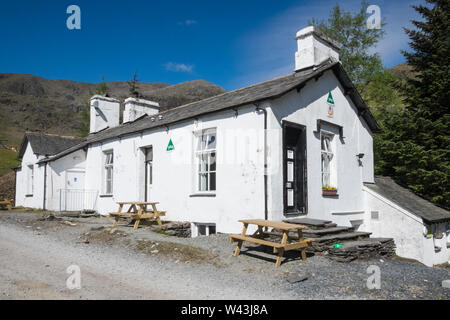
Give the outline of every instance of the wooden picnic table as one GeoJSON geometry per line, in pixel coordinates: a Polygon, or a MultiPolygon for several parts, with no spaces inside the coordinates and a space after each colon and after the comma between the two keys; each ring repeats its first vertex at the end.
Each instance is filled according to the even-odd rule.
{"type": "Polygon", "coordinates": [[[156,205],[160,202],[117,202],[118,206],[119,204],[118,212],[114,212],[110,213],[110,216],[114,217],[115,221],[113,227],[117,226],[119,218],[122,217],[128,217],[135,220],[134,226],[134,230],[138,229],[139,224],[141,219],[155,219],[159,225],[163,225],[160,219],[161,216],[165,216],[165,211],[161,211],[157,210],[156,205]],[[122,212],[124,205],[131,205],[126,212],[122,212]],[[148,205],[152,207],[152,211],[147,209],[148,205]]]}
{"type": "Polygon", "coordinates": [[[302,260],[306,260],[306,247],[314,240],[303,238],[302,230],[308,228],[307,226],[296,224],[259,219],[252,219],[248,220],[238,220],[243,223],[243,228],[240,235],[229,235],[230,242],[237,242],[237,245],[235,249],[234,256],[239,256],[243,241],[247,241],[263,245],[273,247],[274,253],[278,253],[275,265],[275,267],[279,267],[280,265],[285,251],[300,249],[302,260]],[[269,235],[263,231],[263,227],[268,227],[282,231],[281,243],[270,241],[263,239],[269,235]],[[288,238],[288,233],[292,230],[296,230],[298,234],[298,240],[287,244],[288,238]],[[253,235],[246,235],[248,224],[257,225],[258,229],[253,235]]]}
{"type": "Polygon", "coordinates": [[[0,201],[0,207],[6,207],[7,210],[10,211],[12,210],[12,204],[13,200],[10,200],[5,198],[4,200],[0,201]]]}

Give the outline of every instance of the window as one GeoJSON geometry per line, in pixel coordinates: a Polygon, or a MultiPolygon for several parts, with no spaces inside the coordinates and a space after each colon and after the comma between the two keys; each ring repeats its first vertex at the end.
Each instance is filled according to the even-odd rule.
{"type": "Polygon", "coordinates": [[[113,151],[108,151],[104,153],[104,177],[105,181],[104,190],[105,194],[112,194],[113,192],[113,151]]]}
{"type": "Polygon", "coordinates": [[[151,191],[153,183],[153,149],[152,147],[148,147],[144,149],[145,161],[144,166],[145,164],[145,192],[144,196],[145,202],[149,200],[151,196],[151,191]]]}
{"type": "Polygon", "coordinates": [[[194,223],[193,233],[193,237],[202,236],[208,236],[214,234],[216,234],[216,225],[212,223],[194,223]]]}
{"type": "Polygon", "coordinates": [[[196,171],[197,191],[201,192],[216,191],[216,129],[210,129],[202,131],[195,136],[197,141],[195,154],[197,171],[196,171]]]}
{"type": "Polygon", "coordinates": [[[371,219],[374,220],[379,220],[379,212],[377,211],[371,211],[371,219]]]}
{"type": "Polygon", "coordinates": [[[30,195],[34,194],[33,193],[34,187],[34,166],[29,164],[28,169],[27,193],[30,195]]]}
{"type": "Polygon", "coordinates": [[[334,167],[335,156],[333,148],[333,141],[334,135],[329,134],[321,133],[321,159],[322,181],[322,188],[335,188],[336,184],[334,171],[334,167]]]}
{"type": "Polygon", "coordinates": [[[152,147],[150,147],[145,149],[145,156],[146,174],[146,178],[147,184],[151,186],[153,183],[153,151],[152,147]]]}

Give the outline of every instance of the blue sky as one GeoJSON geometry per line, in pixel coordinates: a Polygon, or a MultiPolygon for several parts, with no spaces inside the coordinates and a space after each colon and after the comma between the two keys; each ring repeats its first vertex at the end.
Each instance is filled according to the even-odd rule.
{"type": "MultiPolygon", "coordinates": [[[[104,74],[106,81],[129,80],[137,69],[139,80],[145,82],[161,82],[175,84],[184,81],[199,79],[210,81],[228,90],[234,89],[292,72],[294,68],[294,54],[297,48],[294,39],[296,31],[306,26],[311,18],[325,19],[336,2],[346,11],[356,11],[360,8],[361,0],[269,1],[263,0],[151,1],[147,0],[109,1],[92,0],[52,1],[3,1],[0,5],[0,73],[27,73],[53,79],[64,79],[97,83],[104,74]],[[69,30],[66,26],[67,15],[66,10],[69,5],[78,5],[81,10],[81,30],[69,30]]],[[[381,16],[386,19],[386,36],[374,50],[380,53],[386,68],[405,61],[399,50],[408,48],[408,39],[401,27],[411,27],[410,19],[421,19],[409,5],[424,2],[420,0],[408,1],[390,1],[368,0],[368,4],[378,5],[381,10],[381,16]]]]}

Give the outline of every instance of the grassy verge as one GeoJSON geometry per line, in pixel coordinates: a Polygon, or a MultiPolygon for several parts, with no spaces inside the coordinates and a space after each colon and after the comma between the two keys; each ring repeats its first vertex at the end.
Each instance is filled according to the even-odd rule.
{"type": "Polygon", "coordinates": [[[18,159],[17,158],[17,153],[11,150],[5,149],[0,149],[0,176],[1,176],[11,171],[12,168],[17,167],[20,163],[18,159]]]}

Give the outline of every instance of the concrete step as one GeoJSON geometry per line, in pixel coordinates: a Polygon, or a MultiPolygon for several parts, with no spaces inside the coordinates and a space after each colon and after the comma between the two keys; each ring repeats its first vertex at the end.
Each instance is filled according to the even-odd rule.
{"type": "MultiPolygon", "coordinates": [[[[313,238],[315,243],[328,243],[332,242],[335,243],[342,240],[353,240],[369,238],[371,234],[370,232],[365,232],[351,231],[347,229],[348,227],[336,227],[336,233],[330,233],[316,234],[311,232],[324,232],[328,231],[327,229],[313,230],[308,231],[312,233],[306,233],[307,229],[303,230],[304,238],[313,238]]],[[[268,233],[268,236],[279,237],[283,234],[281,231],[275,229],[268,233]]],[[[298,239],[298,235],[296,231],[292,231],[288,233],[289,238],[296,240],[298,239]]]]}
{"type": "Polygon", "coordinates": [[[327,225],[334,224],[331,222],[333,221],[308,218],[293,218],[291,219],[287,219],[283,220],[283,222],[295,224],[298,224],[305,225],[313,229],[321,228],[325,228],[327,225]]]}
{"type": "Polygon", "coordinates": [[[345,227],[339,226],[341,227],[332,227],[320,229],[307,229],[303,230],[303,233],[305,237],[309,237],[314,238],[321,237],[327,235],[346,232],[353,231],[353,227],[345,227]]]}
{"type": "Polygon", "coordinates": [[[328,223],[323,226],[326,228],[330,228],[337,227],[337,224],[335,223],[328,223]]]}
{"type": "Polygon", "coordinates": [[[352,232],[347,232],[335,234],[331,234],[320,237],[314,240],[317,241],[323,242],[327,241],[348,240],[353,239],[364,238],[368,238],[371,234],[371,232],[361,232],[356,231],[352,232]]]}

